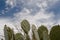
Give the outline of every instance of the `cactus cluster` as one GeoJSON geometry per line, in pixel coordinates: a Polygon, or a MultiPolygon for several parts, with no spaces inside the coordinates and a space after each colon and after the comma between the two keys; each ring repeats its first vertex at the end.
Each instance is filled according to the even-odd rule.
{"type": "MultiPolygon", "coordinates": [[[[15,34],[14,30],[9,27],[6,25],[4,25],[4,34],[5,40],[60,40],[59,36],[60,38],[60,25],[56,25],[51,28],[50,34],[48,34],[48,29],[43,25],[41,25],[37,30],[35,25],[32,25],[32,38],[30,38],[29,33],[30,29],[30,25],[28,21],[27,20],[23,20],[21,23],[21,27],[23,31],[24,34],[20,33],[17,33],[15,34]]],[[[2,38],[1,40],[3,40],[2,38]]]]}

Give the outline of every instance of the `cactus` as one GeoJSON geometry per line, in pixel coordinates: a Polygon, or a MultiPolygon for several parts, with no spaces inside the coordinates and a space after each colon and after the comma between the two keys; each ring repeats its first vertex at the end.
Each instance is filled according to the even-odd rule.
{"type": "Polygon", "coordinates": [[[32,30],[32,40],[36,40],[34,32],[32,30]]]}
{"type": "Polygon", "coordinates": [[[24,36],[20,33],[16,33],[15,36],[15,40],[24,40],[24,36]]]}
{"type": "MultiPolygon", "coordinates": [[[[42,25],[37,29],[39,30],[37,30],[35,25],[32,25],[32,32],[33,36],[32,34],[32,40],[58,40],[60,39],[59,36],[60,38],[60,25],[53,26],[50,32],[50,35],[48,35],[48,31],[46,27],[43,25],[42,25]],[[50,39],[49,38],[50,36],[50,39]]],[[[25,35],[23,35],[20,33],[18,33],[14,34],[14,30],[13,30],[9,27],[6,25],[4,25],[4,34],[5,40],[31,40],[28,34],[30,30],[30,25],[28,21],[27,20],[23,20],[21,23],[21,27],[23,30],[25,35]]],[[[3,40],[2,38],[1,40],[3,40]]]]}
{"type": "Polygon", "coordinates": [[[12,36],[12,32],[13,32],[11,28],[10,30],[9,26],[8,28],[6,24],[4,27],[4,32],[5,40],[11,40],[12,36]]]}
{"type": "Polygon", "coordinates": [[[35,35],[35,40],[40,40],[39,37],[38,33],[36,29],[35,25],[32,25],[32,30],[34,37],[35,35]]]}
{"type": "Polygon", "coordinates": [[[28,34],[28,33],[30,29],[30,25],[28,21],[27,20],[23,20],[21,23],[21,27],[26,34],[28,34]]]}
{"type": "Polygon", "coordinates": [[[49,40],[49,37],[47,32],[45,30],[43,33],[43,40],[49,40]]]}
{"type": "Polygon", "coordinates": [[[26,39],[24,40],[30,40],[30,38],[28,34],[26,34],[26,39]]]}
{"type": "Polygon", "coordinates": [[[28,21],[27,20],[23,20],[21,23],[21,27],[25,33],[23,34],[26,34],[26,39],[24,40],[30,40],[30,38],[28,34],[28,33],[30,29],[30,25],[28,21]]]}
{"type": "Polygon", "coordinates": [[[11,40],[15,40],[15,35],[13,29],[12,31],[12,36],[11,40]]]}
{"type": "Polygon", "coordinates": [[[43,25],[42,25],[38,28],[37,32],[38,31],[39,36],[40,40],[43,40],[43,33],[45,30],[48,34],[48,32],[47,28],[43,25]]]}
{"type": "Polygon", "coordinates": [[[10,40],[8,38],[7,27],[8,26],[4,25],[4,34],[5,40],[10,40]]]}
{"type": "Polygon", "coordinates": [[[11,40],[15,40],[15,35],[13,33],[11,40]]]}
{"type": "Polygon", "coordinates": [[[56,25],[52,27],[50,33],[50,40],[60,40],[60,25],[56,25]]]}

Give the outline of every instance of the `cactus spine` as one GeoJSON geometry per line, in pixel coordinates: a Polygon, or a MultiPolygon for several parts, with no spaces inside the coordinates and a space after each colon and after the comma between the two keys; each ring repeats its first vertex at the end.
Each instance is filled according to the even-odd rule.
{"type": "Polygon", "coordinates": [[[34,36],[35,34],[35,39],[38,40],[40,40],[39,37],[38,33],[36,29],[35,25],[32,25],[32,31],[34,36]]]}

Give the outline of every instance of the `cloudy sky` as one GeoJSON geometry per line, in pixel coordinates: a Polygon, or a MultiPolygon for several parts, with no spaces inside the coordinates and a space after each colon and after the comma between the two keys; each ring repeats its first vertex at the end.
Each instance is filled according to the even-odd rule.
{"type": "Polygon", "coordinates": [[[47,26],[48,29],[50,29],[52,25],[60,24],[60,0],[0,0],[0,34],[4,33],[3,32],[3,27],[6,23],[8,26],[15,28],[13,27],[17,25],[17,26],[21,26],[20,25],[19,23],[24,19],[26,19],[31,23],[29,24],[34,24],[38,27],[43,24],[43,25],[47,26]]]}

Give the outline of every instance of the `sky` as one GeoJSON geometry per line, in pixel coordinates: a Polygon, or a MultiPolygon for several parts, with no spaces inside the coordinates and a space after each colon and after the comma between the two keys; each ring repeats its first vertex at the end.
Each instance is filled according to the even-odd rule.
{"type": "Polygon", "coordinates": [[[36,25],[36,29],[37,28],[41,25],[45,25],[48,29],[49,31],[53,25],[57,25],[60,24],[60,0],[0,0],[0,34],[3,35],[3,29],[5,24],[10,27],[15,29],[16,32],[15,26],[19,27],[20,26],[20,22],[25,19],[28,20],[31,25],[34,24],[36,25]]]}

